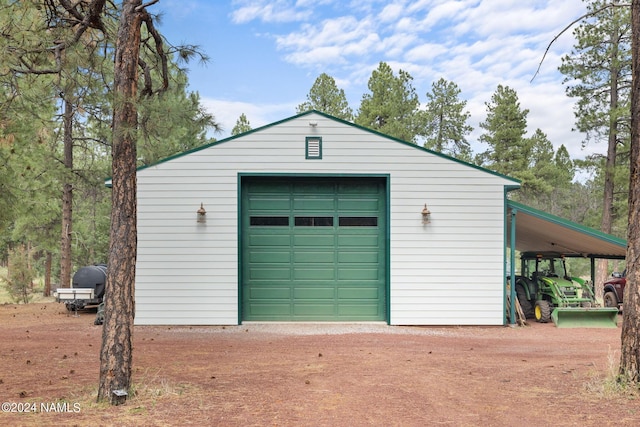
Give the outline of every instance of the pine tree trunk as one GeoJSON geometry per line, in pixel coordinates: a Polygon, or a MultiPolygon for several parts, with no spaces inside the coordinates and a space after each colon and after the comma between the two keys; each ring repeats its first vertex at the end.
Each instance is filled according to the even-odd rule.
{"type": "Polygon", "coordinates": [[[45,268],[44,285],[44,289],[43,296],[48,297],[51,295],[51,281],[52,259],[52,254],[50,251],[46,251],[45,260],[45,268]]]}
{"type": "MultiPolygon", "coordinates": [[[[610,234],[612,230],[613,218],[613,207],[615,184],[615,168],[617,160],[618,129],[617,110],[619,106],[619,98],[618,94],[619,84],[619,71],[616,59],[619,56],[617,43],[612,43],[610,78],[609,108],[610,116],[608,134],[608,147],[605,168],[605,176],[603,200],[603,210],[601,224],[601,231],[610,234]]],[[[600,259],[597,264],[597,268],[595,278],[595,295],[598,300],[603,301],[603,287],[601,284],[605,282],[608,275],[608,260],[604,259],[600,259]]],[[[617,40],[619,31],[617,28],[611,35],[611,41],[617,40]]]]}
{"type": "Polygon", "coordinates": [[[73,185],[69,182],[73,168],[73,109],[69,99],[63,95],[64,113],[63,119],[64,123],[63,145],[64,159],[63,158],[64,170],[62,200],[61,242],[60,259],[61,266],[60,271],[60,286],[64,288],[70,287],[72,262],[71,261],[72,225],[72,211],[73,185]]]}
{"type": "Polygon", "coordinates": [[[137,108],[136,104],[138,75],[138,61],[141,32],[141,13],[135,9],[141,5],[141,0],[125,0],[122,4],[122,8],[117,36],[114,82],[115,104],[113,126],[112,169],[112,204],[109,255],[105,299],[103,334],[102,341],[98,401],[107,400],[112,404],[123,403],[127,396],[118,396],[114,391],[128,392],[131,384],[133,325],[135,312],[134,299],[135,268],[137,249],[136,154],[137,126],[137,108]]]}
{"type": "Polygon", "coordinates": [[[631,146],[629,195],[628,244],[626,257],[627,263],[627,279],[624,296],[624,303],[620,368],[619,374],[625,380],[640,386],[640,289],[638,285],[640,278],[640,134],[640,0],[633,0],[631,8],[632,34],[632,68],[633,72],[632,81],[631,110],[631,146]]]}

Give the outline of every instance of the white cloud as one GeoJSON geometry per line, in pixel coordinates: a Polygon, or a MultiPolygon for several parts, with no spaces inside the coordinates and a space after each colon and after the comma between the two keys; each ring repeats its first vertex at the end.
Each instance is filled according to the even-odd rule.
{"type": "Polygon", "coordinates": [[[233,128],[241,114],[245,114],[252,128],[257,128],[294,115],[298,103],[262,104],[258,104],[250,102],[224,100],[205,97],[201,99],[201,103],[208,112],[214,115],[217,122],[221,125],[222,129],[221,133],[210,135],[219,140],[229,137],[233,128]]]}
{"type": "Polygon", "coordinates": [[[405,60],[414,62],[421,61],[430,61],[435,59],[442,54],[448,51],[446,47],[440,44],[428,43],[423,43],[419,45],[412,48],[408,50],[404,56],[405,60]]]}
{"type": "Polygon", "coordinates": [[[312,14],[312,10],[308,8],[306,2],[300,2],[294,6],[291,1],[285,0],[238,0],[233,3],[238,7],[231,13],[232,21],[236,23],[246,23],[255,20],[272,23],[289,22],[300,21],[308,19],[312,14]]]}
{"type": "MultiPolygon", "coordinates": [[[[573,35],[568,31],[556,40],[547,53],[539,73],[531,82],[548,45],[572,20],[581,15],[586,5],[580,0],[416,0],[355,0],[346,5],[337,0],[309,0],[287,1],[248,0],[236,2],[234,16],[237,22],[289,20],[289,27],[272,27],[268,30],[284,60],[308,71],[328,72],[347,93],[353,109],[357,110],[362,95],[368,91],[366,86],[371,73],[381,61],[387,62],[394,70],[403,69],[414,77],[414,87],[423,101],[433,82],[442,77],[457,84],[462,91],[461,98],[466,100],[476,131],[471,138],[479,136],[477,125],[484,120],[486,113],[485,102],[489,101],[499,83],[517,91],[523,109],[529,109],[529,132],[541,128],[556,147],[563,143],[575,159],[601,147],[582,149],[583,136],[571,130],[574,124],[573,109],[574,101],[566,96],[561,74],[557,70],[561,57],[571,52],[573,35]],[[308,20],[310,12],[314,20],[308,20]]],[[[296,106],[288,106],[285,117],[290,115],[296,106]]],[[[267,106],[263,105],[253,111],[256,116],[267,106]]],[[[234,114],[232,128],[239,114],[234,114]]]]}
{"type": "Polygon", "coordinates": [[[300,31],[290,33],[283,36],[276,36],[276,41],[278,48],[297,54],[302,54],[320,47],[334,47],[345,51],[345,54],[355,54],[371,47],[372,44],[378,41],[372,26],[371,21],[367,19],[359,20],[352,16],[345,16],[334,19],[323,20],[320,25],[302,24],[300,31]]]}
{"type": "Polygon", "coordinates": [[[398,2],[387,4],[380,12],[377,17],[380,22],[392,22],[398,20],[403,14],[405,7],[405,3],[403,0],[402,2],[398,2]]]}
{"type": "Polygon", "coordinates": [[[431,28],[432,26],[436,26],[443,21],[450,19],[454,20],[459,17],[461,12],[472,6],[466,5],[462,2],[449,1],[437,5],[434,7],[426,8],[427,14],[420,24],[426,28],[431,28]]]}

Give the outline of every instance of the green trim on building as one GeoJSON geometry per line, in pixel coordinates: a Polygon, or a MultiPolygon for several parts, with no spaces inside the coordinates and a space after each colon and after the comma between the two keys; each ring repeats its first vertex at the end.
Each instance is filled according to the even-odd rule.
{"type": "MultiPolygon", "coordinates": [[[[247,182],[261,182],[260,178],[264,178],[263,182],[270,179],[283,183],[289,182],[292,186],[296,183],[296,178],[300,178],[297,182],[309,182],[309,178],[318,178],[318,182],[323,183],[331,182],[338,183],[343,179],[347,182],[347,188],[351,185],[359,183],[375,183],[376,181],[383,186],[380,196],[384,198],[384,205],[377,209],[380,214],[385,216],[380,218],[383,222],[379,224],[384,227],[378,231],[379,249],[383,252],[378,255],[383,261],[383,265],[379,265],[384,271],[379,273],[384,275],[378,280],[382,281],[380,291],[385,295],[380,295],[381,301],[377,304],[382,304],[378,310],[380,314],[375,317],[368,318],[365,313],[362,318],[358,318],[357,310],[365,308],[360,308],[356,305],[350,305],[356,312],[352,315],[347,312],[345,315],[337,316],[336,319],[326,318],[320,315],[315,319],[311,316],[297,316],[302,320],[343,320],[347,321],[362,320],[383,320],[390,324],[390,249],[389,245],[390,227],[389,215],[390,211],[389,195],[390,195],[389,174],[310,174],[304,173],[300,174],[296,173],[285,174],[275,173],[239,173],[237,186],[238,190],[238,301],[238,324],[242,324],[244,320],[277,320],[277,318],[269,318],[270,314],[267,312],[264,319],[257,315],[255,318],[247,317],[247,307],[246,307],[248,295],[244,295],[248,278],[247,265],[250,250],[245,248],[246,240],[250,235],[255,234],[255,230],[249,232],[248,228],[250,219],[245,217],[250,208],[245,204],[249,203],[247,196],[244,192],[247,191],[245,187],[247,182]]],[[[256,236],[260,239],[263,239],[262,233],[266,233],[267,239],[269,234],[269,227],[266,227],[264,231],[260,230],[256,236]]],[[[343,236],[339,239],[349,239],[349,237],[343,235],[336,223],[336,232],[343,236]]],[[[349,289],[336,288],[338,293],[348,294],[349,289]]],[[[315,195],[308,200],[311,204],[317,203],[315,195]]],[[[280,216],[268,217],[268,220],[281,220],[280,216]]],[[[267,201],[264,205],[268,212],[272,207],[267,201]]],[[[285,286],[280,290],[283,295],[289,292],[285,286]]],[[[260,254],[259,252],[251,257],[254,262],[260,254]]],[[[298,234],[291,228],[288,232],[295,236],[298,234]]],[[[304,256],[304,252],[300,253],[293,251],[298,257],[304,256]]],[[[282,320],[296,320],[295,315],[292,319],[285,316],[282,320]]],[[[322,234],[325,232],[317,229],[312,232],[322,234]]],[[[321,292],[322,288],[316,288],[313,292],[321,292]]],[[[341,213],[343,208],[336,208],[336,212],[341,213]]],[[[300,293],[301,288],[295,288],[295,292],[300,293]]],[[[320,309],[321,307],[314,307],[310,305],[310,309],[320,309]]],[[[265,253],[267,257],[276,255],[265,253]]],[[[354,298],[353,293],[346,298],[354,298]]],[[[342,306],[338,305],[338,310],[343,310],[342,306]]],[[[261,292],[260,288],[256,288],[256,292],[261,292]]],[[[279,209],[274,205],[274,212],[279,209]]],[[[356,212],[361,208],[355,207],[356,212]]],[[[338,220],[338,216],[336,216],[334,221],[338,220]]],[[[356,236],[353,236],[358,240],[361,239],[356,236]]],[[[348,240],[340,240],[344,243],[348,240]]],[[[277,241],[278,236],[274,235],[277,241]]],[[[261,208],[257,208],[259,213],[261,208]]],[[[347,212],[351,208],[346,208],[347,212]]],[[[289,225],[293,228],[293,223],[289,225]]],[[[295,310],[294,305],[291,310],[295,310]]],[[[358,194],[353,193],[355,197],[358,194]]],[[[292,214],[289,218],[293,218],[292,214]]],[[[359,229],[356,233],[360,233],[359,229]]],[[[287,310],[285,306],[283,309],[287,310]]],[[[331,234],[330,230],[327,231],[331,234]]]]}
{"type": "Polygon", "coordinates": [[[322,160],[322,137],[318,136],[307,136],[305,139],[305,159],[310,160],[322,160]]]}

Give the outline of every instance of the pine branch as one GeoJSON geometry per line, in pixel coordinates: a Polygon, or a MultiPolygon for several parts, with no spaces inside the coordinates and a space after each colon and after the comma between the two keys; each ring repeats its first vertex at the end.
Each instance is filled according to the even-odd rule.
{"type": "Polygon", "coordinates": [[[563,34],[573,26],[584,19],[594,16],[607,9],[615,7],[630,7],[630,4],[622,4],[610,3],[594,11],[585,14],[577,18],[570,23],[554,37],[550,43],[549,43],[534,75],[530,81],[530,84],[534,80],[539,73],[543,62],[553,43],[563,34]]]}

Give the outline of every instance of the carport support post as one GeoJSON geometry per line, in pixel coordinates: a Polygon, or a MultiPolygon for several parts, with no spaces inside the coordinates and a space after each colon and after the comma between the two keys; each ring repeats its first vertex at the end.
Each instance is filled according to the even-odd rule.
{"type": "Polygon", "coordinates": [[[596,269],[595,263],[595,259],[592,255],[590,258],[591,270],[591,290],[594,298],[595,300],[595,273],[596,275],[595,267],[596,269]]]}
{"type": "Polygon", "coordinates": [[[515,287],[515,262],[516,228],[516,216],[517,210],[512,208],[511,213],[511,237],[510,248],[511,246],[510,255],[510,270],[509,274],[510,280],[510,324],[516,324],[515,315],[515,300],[516,296],[515,287]]]}

